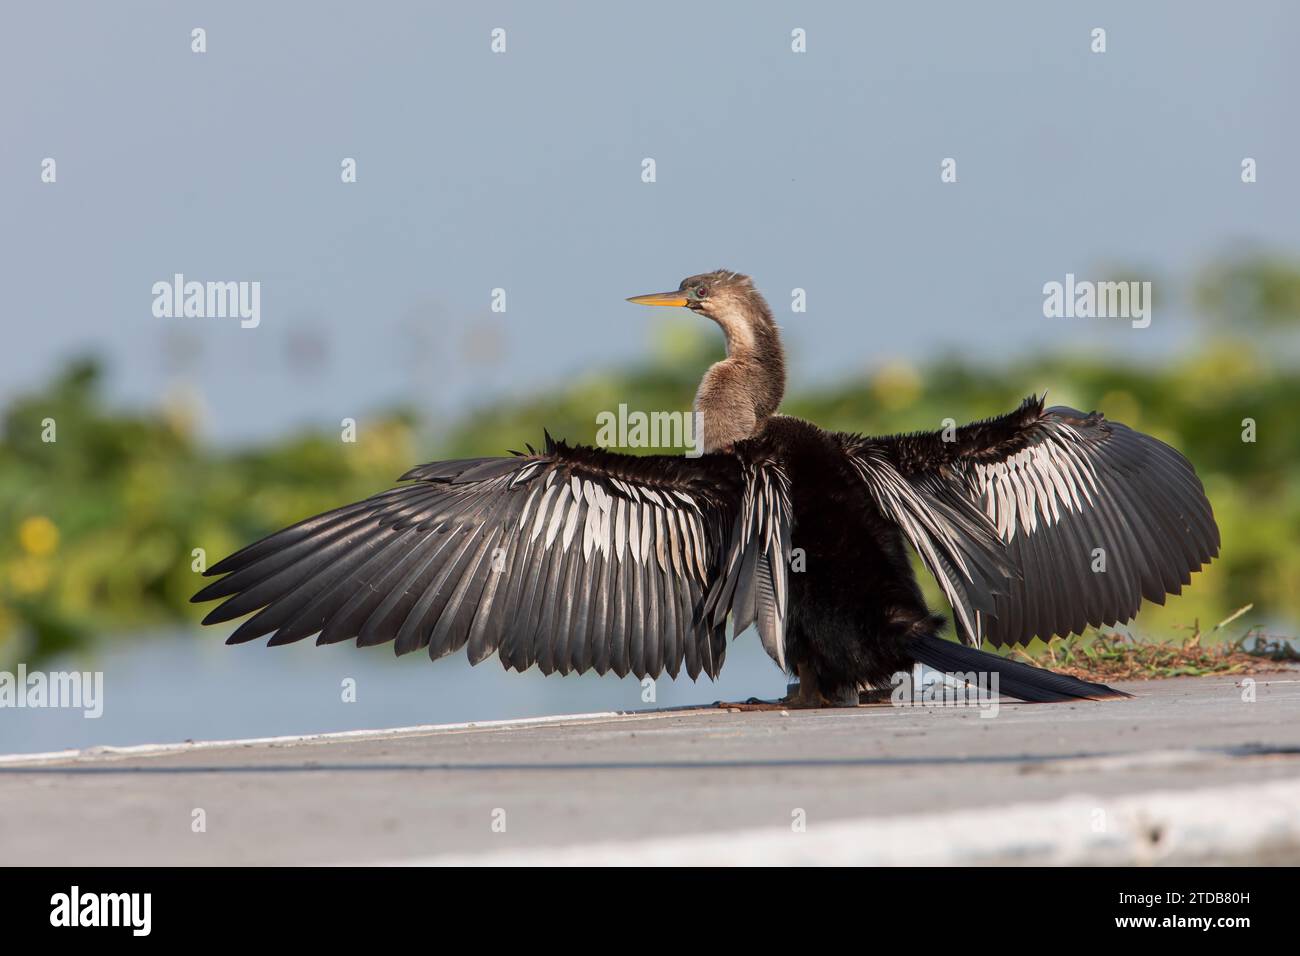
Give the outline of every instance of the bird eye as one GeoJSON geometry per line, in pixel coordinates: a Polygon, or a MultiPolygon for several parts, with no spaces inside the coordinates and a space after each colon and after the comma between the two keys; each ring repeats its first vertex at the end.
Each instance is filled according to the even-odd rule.
{"type": "Polygon", "coordinates": [[[695,288],[695,294],[698,299],[702,299],[706,297],[708,293],[707,287],[701,285],[695,288]]]}

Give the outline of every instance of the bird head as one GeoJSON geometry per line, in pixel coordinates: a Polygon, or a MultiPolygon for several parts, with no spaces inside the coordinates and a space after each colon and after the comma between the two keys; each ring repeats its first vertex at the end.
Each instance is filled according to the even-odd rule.
{"type": "Polygon", "coordinates": [[[677,290],[631,297],[627,301],[643,305],[684,307],[718,321],[730,316],[746,315],[752,311],[752,304],[758,295],[749,276],[727,270],[719,270],[682,279],[677,290]]]}

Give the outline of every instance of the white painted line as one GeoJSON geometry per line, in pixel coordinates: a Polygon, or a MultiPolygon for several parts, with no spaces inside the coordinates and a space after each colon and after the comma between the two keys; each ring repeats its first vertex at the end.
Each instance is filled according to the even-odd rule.
{"type": "Polygon", "coordinates": [[[600,722],[630,718],[655,718],[681,715],[682,708],[658,711],[620,711],[442,724],[271,737],[116,746],[106,745],[81,749],[25,754],[0,754],[0,766],[75,760],[151,756],[224,748],[324,743],[335,741],[376,739],[484,729],[521,728],[554,724],[600,722]]]}
{"type": "Polygon", "coordinates": [[[448,855],[389,861],[392,866],[519,866],[866,865],[1190,865],[1231,862],[1295,863],[1300,857],[1300,778],[1281,781],[1186,791],[1156,791],[1108,798],[1074,795],[1055,801],[985,809],[820,823],[809,819],[805,833],[785,828],[750,829],[647,840],[495,852],[476,855],[448,855]]]}

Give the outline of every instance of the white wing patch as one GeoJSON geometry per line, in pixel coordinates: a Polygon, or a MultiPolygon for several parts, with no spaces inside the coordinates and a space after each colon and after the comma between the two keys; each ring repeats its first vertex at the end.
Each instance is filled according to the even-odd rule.
{"type": "Polygon", "coordinates": [[[970,473],[970,490],[999,536],[1006,542],[1013,541],[1018,529],[1027,535],[1036,531],[1040,520],[1050,527],[1061,520],[1062,510],[1080,512],[1085,506],[1093,507],[1092,492],[1099,490],[1094,464],[1082,453],[1082,440],[1075,431],[1062,422],[1048,421],[1041,426],[1050,434],[1041,443],[1024,449],[1005,460],[989,464],[975,464],[970,473]]]}
{"type": "MultiPolygon", "coordinates": [[[[729,612],[737,612],[736,595],[746,593],[745,612],[734,619],[738,630],[756,622],[765,650],[784,668],[784,624],[788,606],[787,549],[792,509],[787,478],[776,464],[743,463],[744,495],[727,521],[724,537],[708,529],[720,516],[715,503],[688,490],[642,484],[609,476],[597,476],[559,466],[550,467],[543,478],[539,464],[529,464],[520,470],[533,480],[531,487],[521,487],[520,472],[477,484],[475,494],[492,485],[517,490],[523,501],[510,523],[520,542],[547,552],[579,554],[586,565],[598,554],[624,568],[628,562],[705,596],[701,609],[712,627],[721,625],[729,612]],[[753,579],[741,582],[750,548],[755,550],[753,579]]],[[[473,517],[465,530],[481,527],[473,517]]]]}
{"type": "MultiPolygon", "coordinates": [[[[516,525],[532,542],[541,538],[546,549],[580,547],[585,561],[598,551],[604,558],[658,566],[660,570],[680,578],[692,577],[705,585],[709,570],[703,503],[687,493],[676,489],[654,489],[609,477],[609,491],[600,482],[571,474],[567,480],[557,480],[555,470],[528,492],[516,525]]],[[[772,517],[765,510],[759,514],[752,496],[747,496],[743,507],[750,520],[757,516],[769,536],[773,531],[772,517]]],[[[765,472],[759,472],[768,507],[775,505],[765,472]]],[[[511,488],[520,484],[517,474],[508,480],[511,488]]],[[[536,468],[529,466],[529,473],[536,476],[536,468]]]]}

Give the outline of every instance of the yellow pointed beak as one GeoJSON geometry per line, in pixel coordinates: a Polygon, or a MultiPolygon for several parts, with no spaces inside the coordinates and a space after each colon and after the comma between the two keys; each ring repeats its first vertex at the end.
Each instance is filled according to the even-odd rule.
{"type": "Polygon", "coordinates": [[[627,301],[637,304],[652,306],[673,306],[680,307],[688,305],[688,298],[680,291],[673,291],[660,293],[641,295],[628,298],[627,301]]]}

